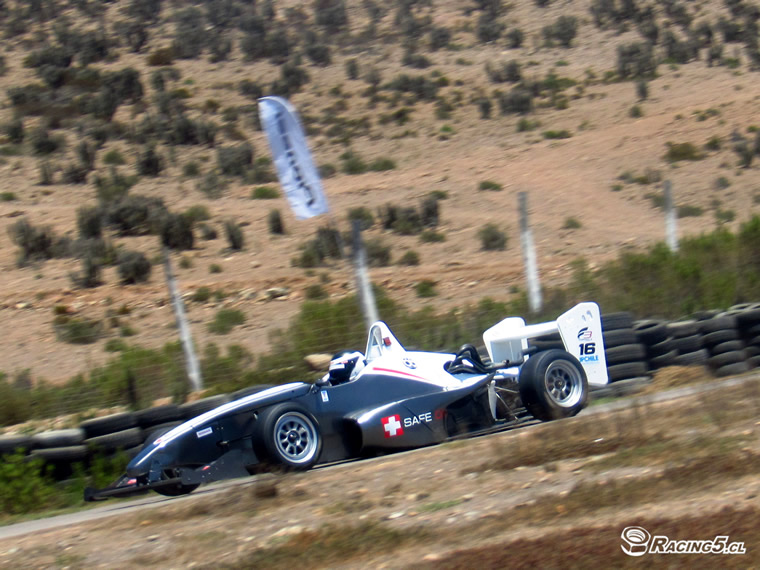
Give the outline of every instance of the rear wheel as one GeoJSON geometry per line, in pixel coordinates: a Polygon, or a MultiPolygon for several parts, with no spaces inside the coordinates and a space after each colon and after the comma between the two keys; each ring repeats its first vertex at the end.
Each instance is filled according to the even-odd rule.
{"type": "Polygon", "coordinates": [[[305,470],[313,466],[318,459],[321,451],[322,440],[316,420],[303,408],[289,404],[282,404],[268,409],[263,412],[259,422],[260,428],[257,439],[269,461],[292,469],[305,470]]]}
{"type": "Polygon", "coordinates": [[[519,388],[522,401],[527,410],[537,419],[545,421],[574,416],[588,403],[588,383],[586,374],[580,362],[572,355],[564,350],[555,349],[537,353],[530,357],[522,367],[519,378],[519,388]]]}

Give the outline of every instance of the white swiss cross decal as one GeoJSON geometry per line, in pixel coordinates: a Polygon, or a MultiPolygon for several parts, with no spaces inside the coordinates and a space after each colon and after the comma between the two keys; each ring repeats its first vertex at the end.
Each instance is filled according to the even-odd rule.
{"type": "Polygon", "coordinates": [[[388,438],[403,435],[403,429],[402,425],[400,421],[400,416],[397,414],[391,416],[385,417],[381,419],[385,433],[385,437],[388,438]]]}

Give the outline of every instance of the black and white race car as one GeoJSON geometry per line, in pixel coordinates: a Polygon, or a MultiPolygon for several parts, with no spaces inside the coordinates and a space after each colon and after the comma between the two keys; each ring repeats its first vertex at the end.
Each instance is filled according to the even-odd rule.
{"type": "Polygon", "coordinates": [[[269,388],[228,403],[181,424],[146,444],[128,465],[125,475],[105,490],[86,489],[85,501],[129,495],[152,489],[168,497],[190,493],[202,483],[250,474],[265,466],[277,465],[302,470],[321,464],[440,443],[451,438],[515,425],[532,418],[545,421],[576,415],[587,404],[588,386],[608,383],[600,315],[596,303],[581,303],[551,322],[529,325],[520,317],[509,317],[484,332],[483,339],[491,361],[484,362],[473,345],[466,345],[456,354],[406,351],[383,321],[371,326],[365,354],[345,351],[333,357],[329,373],[316,383],[296,382],[269,388]],[[566,350],[554,349],[529,354],[527,339],[559,331],[566,350]]]}

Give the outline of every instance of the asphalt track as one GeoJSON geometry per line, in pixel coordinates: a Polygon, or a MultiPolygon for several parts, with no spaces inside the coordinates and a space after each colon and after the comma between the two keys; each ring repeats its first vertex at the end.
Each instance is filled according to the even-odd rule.
{"type": "MultiPolygon", "coordinates": [[[[153,493],[136,499],[106,502],[100,506],[72,513],[28,521],[0,527],[0,541],[30,533],[41,532],[153,508],[158,508],[170,502],[176,505],[178,501],[192,500],[199,496],[206,496],[227,489],[249,484],[257,479],[251,477],[225,481],[207,485],[190,495],[182,497],[170,498],[153,493]]],[[[760,379],[760,372],[710,383],[672,389],[643,396],[625,398],[589,408],[581,412],[585,416],[617,411],[627,408],[635,401],[643,404],[674,400],[713,390],[730,389],[740,385],[760,379]]],[[[511,429],[529,429],[540,422],[530,423],[507,427],[479,437],[490,437],[511,429]]],[[[354,460],[320,467],[316,469],[339,469],[352,465],[354,460]]],[[[402,452],[406,455],[424,452],[428,447],[402,452]]],[[[385,460],[388,456],[360,460],[364,462],[385,460]]],[[[255,478],[268,477],[264,474],[255,478]]]]}

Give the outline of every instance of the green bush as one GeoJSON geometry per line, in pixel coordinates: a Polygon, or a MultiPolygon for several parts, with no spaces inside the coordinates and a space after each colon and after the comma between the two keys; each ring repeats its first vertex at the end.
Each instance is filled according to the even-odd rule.
{"type": "Polygon", "coordinates": [[[489,251],[506,249],[507,245],[507,237],[505,233],[499,229],[495,224],[490,223],[481,227],[478,232],[478,236],[481,241],[481,246],[483,250],[489,251]]]}
{"type": "Polygon", "coordinates": [[[565,219],[562,229],[570,230],[579,229],[582,227],[582,223],[578,219],[574,217],[569,217],[565,219]]]}
{"type": "Polygon", "coordinates": [[[211,297],[211,291],[208,287],[202,286],[197,289],[190,297],[191,301],[195,302],[204,303],[208,301],[211,297]]]}
{"type": "Polygon", "coordinates": [[[182,214],[167,213],[162,220],[160,234],[162,244],[167,247],[174,250],[189,250],[193,249],[194,241],[193,222],[186,215],[182,214]]]}
{"type": "Polygon", "coordinates": [[[374,217],[369,209],[365,207],[358,207],[349,209],[347,216],[348,221],[351,222],[358,221],[360,230],[366,230],[372,227],[374,223],[374,217]]]}
{"type": "Polygon", "coordinates": [[[423,231],[420,235],[420,240],[424,243],[436,243],[445,241],[445,234],[428,229],[423,231]]]}
{"type": "Polygon", "coordinates": [[[136,164],[136,168],[139,175],[144,176],[157,177],[163,169],[164,164],[164,160],[156,150],[155,145],[149,145],[144,151],[139,154],[136,164]]]}
{"type": "Polygon", "coordinates": [[[17,452],[9,455],[5,455],[0,463],[0,508],[3,513],[14,514],[26,513],[41,509],[48,505],[57,492],[52,483],[45,475],[44,465],[42,460],[38,458],[30,459],[22,452],[17,452]]]}
{"type": "Polygon", "coordinates": [[[243,312],[236,309],[220,309],[216,314],[213,321],[208,324],[208,331],[215,334],[227,334],[236,326],[243,324],[246,320],[243,312]]]}
{"type": "Polygon", "coordinates": [[[572,137],[572,133],[567,130],[552,130],[544,131],[541,135],[546,139],[564,139],[572,137]]]}
{"type": "Polygon", "coordinates": [[[383,243],[381,239],[373,239],[365,241],[365,249],[367,257],[367,261],[370,266],[379,267],[384,267],[390,265],[391,261],[391,247],[383,243]]]}
{"type": "Polygon", "coordinates": [[[196,177],[200,175],[201,171],[200,165],[195,161],[189,161],[183,165],[182,172],[184,177],[196,177]]]}
{"type": "Polygon", "coordinates": [[[163,228],[169,215],[168,211],[160,198],[137,195],[128,195],[116,201],[104,205],[104,218],[107,225],[114,229],[122,236],[129,236],[159,233],[163,228]]]}
{"type": "Polygon", "coordinates": [[[678,206],[677,210],[677,214],[678,218],[691,217],[698,217],[703,215],[704,211],[701,207],[690,205],[684,205],[682,206],[678,206]]]}
{"type": "Polygon", "coordinates": [[[268,186],[260,186],[253,189],[251,193],[251,199],[274,199],[279,197],[279,192],[276,187],[268,186]]]}
{"type": "Polygon", "coordinates": [[[478,188],[480,190],[497,191],[501,191],[503,188],[501,184],[490,180],[484,180],[479,183],[478,188]]]}
{"type": "Polygon", "coordinates": [[[342,170],[345,174],[352,175],[356,175],[365,173],[369,167],[364,160],[357,154],[351,151],[350,151],[343,154],[341,158],[342,160],[342,170]]]}
{"type": "Polygon", "coordinates": [[[38,261],[50,259],[57,256],[62,253],[58,247],[60,243],[60,239],[56,237],[51,228],[47,227],[35,227],[25,217],[9,226],[8,231],[11,241],[21,249],[17,259],[18,266],[23,266],[33,261],[38,261]]]}
{"type": "Polygon", "coordinates": [[[328,297],[327,291],[319,284],[313,284],[306,287],[304,294],[304,298],[307,300],[319,300],[324,299],[328,297]]]}
{"type": "Polygon", "coordinates": [[[97,287],[103,283],[101,278],[103,261],[103,258],[89,253],[82,257],[82,269],[81,273],[73,273],[69,275],[75,287],[90,288],[97,287]]]}
{"type": "Polygon", "coordinates": [[[224,222],[225,233],[231,250],[238,251],[243,249],[244,245],[244,237],[242,227],[231,219],[224,222]]]}
{"type": "Polygon", "coordinates": [[[400,265],[415,266],[419,265],[420,261],[420,256],[416,251],[412,250],[407,250],[399,259],[397,263],[400,265]]]}
{"type": "Polygon", "coordinates": [[[215,171],[209,171],[196,185],[197,189],[210,199],[217,199],[222,197],[223,193],[227,186],[227,182],[220,178],[215,171]]]}
{"type": "Polygon", "coordinates": [[[209,272],[213,274],[217,274],[222,272],[223,268],[218,264],[214,263],[209,266],[209,272]]]}
{"type": "Polygon", "coordinates": [[[201,204],[197,204],[188,208],[183,215],[194,224],[194,223],[211,219],[211,215],[207,207],[201,204]]]}
{"type": "Polygon", "coordinates": [[[222,174],[226,175],[241,176],[252,166],[254,153],[253,148],[248,142],[241,145],[232,147],[217,147],[217,163],[222,174]]]}
{"type": "Polygon", "coordinates": [[[415,286],[415,291],[418,297],[423,298],[427,298],[436,296],[438,294],[435,288],[436,282],[429,280],[424,280],[419,282],[415,286]]]}
{"type": "Polygon", "coordinates": [[[17,200],[17,196],[14,192],[6,191],[2,191],[4,192],[0,192],[0,201],[4,202],[8,202],[17,200]]]}
{"type": "Polygon", "coordinates": [[[383,171],[392,170],[396,168],[396,162],[389,158],[383,157],[374,160],[369,164],[368,169],[372,171],[383,171]]]}
{"type": "Polygon", "coordinates": [[[685,160],[696,161],[704,158],[703,154],[696,146],[689,142],[681,143],[666,142],[667,151],[664,157],[665,160],[669,162],[676,162],[685,160]]]}
{"type": "Polygon", "coordinates": [[[267,222],[269,233],[277,235],[283,235],[285,232],[284,225],[282,219],[281,212],[277,209],[272,209],[269,213],[267,218],[267,222]]]}
{"type": "Polygon", "coordinates": [[[150,277],[152,267],[150,262],[145,255],[141,252],[129,250],[121,250],[118,255],[117,262],[119,276],[123,284],[133,284],[147,282],[150,277]]]}
{"type": "Polygon", "coordinates": [[[74,344],[91,344],[97,341],[100,337],[102,330],[102,322],[84,317],[73,317],[66,315],[57,315],[53,322],[53,327],[58,341],[74,344]]]}

